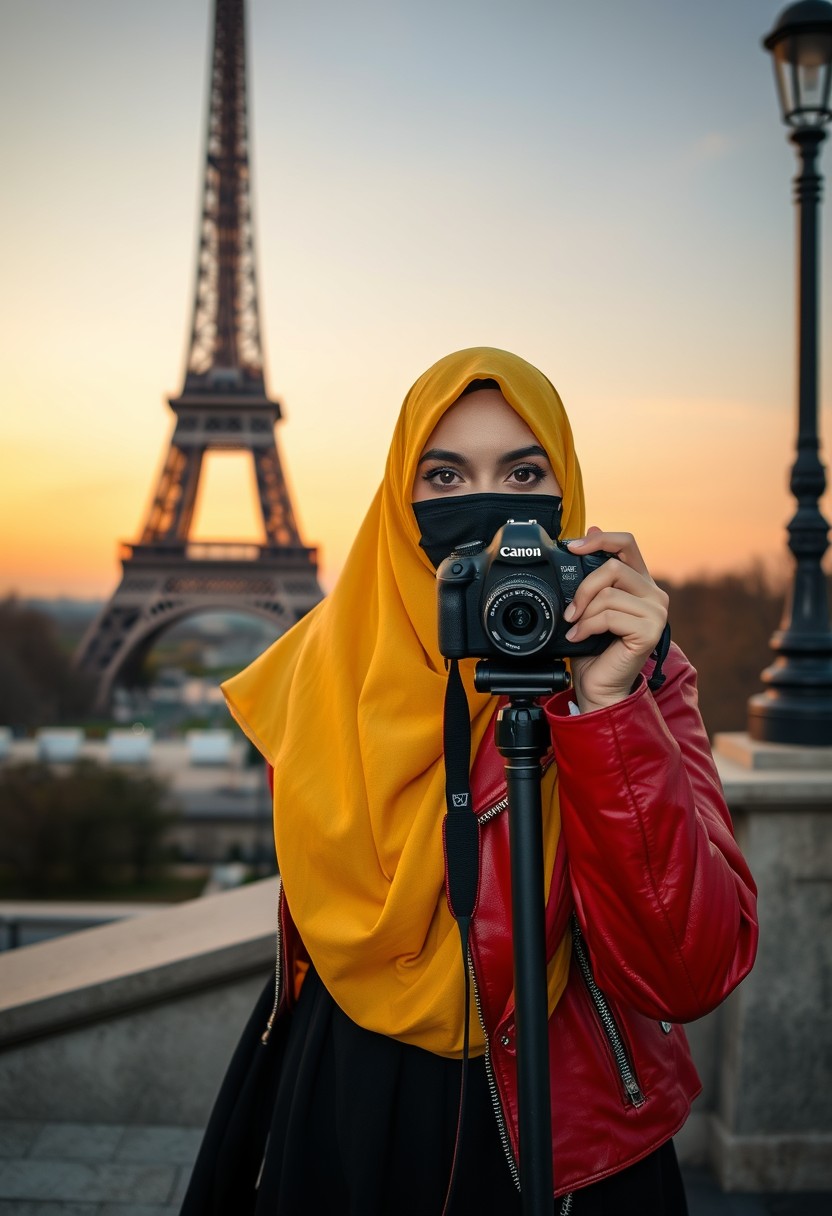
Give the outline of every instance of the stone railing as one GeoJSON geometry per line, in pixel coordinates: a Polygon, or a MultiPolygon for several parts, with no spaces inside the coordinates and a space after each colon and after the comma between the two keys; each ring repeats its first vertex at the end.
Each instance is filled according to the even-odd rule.
{"type": "Polygon", "coordinates": [[[273,879],[0,955],[0,1119],[41,1120],[197,1127],[204,1124],[224,1068],[240,1032],[274,966],[277,882],[273,879]]]}

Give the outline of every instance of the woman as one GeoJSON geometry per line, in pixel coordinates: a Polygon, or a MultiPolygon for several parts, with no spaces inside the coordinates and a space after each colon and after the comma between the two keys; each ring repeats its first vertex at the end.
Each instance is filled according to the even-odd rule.
{"type": "Polygon", "coordinates": [[[382,482],[332,595],[224,689],[232,713],[274,770],[274,835],[282,879],[276,996],[271,1014],[265,996],[240,1044],[215,1108],[183,1212],[347,1212],[360,1215],[520,1212],[508,839],[502,764],[492,739],[496,699],[473,690],[473,660],[460,663],[469,703],[472,749],[471,792],[479,820],[480,888],[469,944],[477,1010],[470,1019],[471,1074],[461,1141],[457,1129],[465,998],[458,933],[445,898],[443,716],[447,668],[438,647],[435,567],[457,543],[489,539],[508,518],[534,518],[578,554],[615,554],[582,582],[568,615],[571,642],[610,632],[615,638],[601,653],[572,660],[573,690],[546,699],[553,748],[542,781],[555,1212],[685,1214],[685,1199],[671,1141],[700,1088],[679,1023],[711,1011],[750,970],[756,946],[753,882],[737,848],[696,704],[694,672],[675,646],[665,662],[665,683],[654,693],[646,684],[666,621],[668,599],[652,580],[632,536],[585,528],[582,481],[564,408],[548,379],[521,359],[500,350],[477,348],[447,356],[419,378],[403,403],[382,482]],[[445,1203],[455,1153],[455,1191],[445,1203]]]}

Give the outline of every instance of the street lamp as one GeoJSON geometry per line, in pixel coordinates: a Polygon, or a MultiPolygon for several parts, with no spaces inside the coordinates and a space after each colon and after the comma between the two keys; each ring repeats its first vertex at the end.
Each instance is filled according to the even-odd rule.
{"type": "Polygon", "coordinates": [[[827,483],[818,452],[817,403],[818,367],[817,334],[818,325],[817,234],[822,182],[816,163],[830,118],[830,84],[832,80],[832,4],[824,0],[803,0],[785,9],[762,45],[772,53],[782,114],[800,158],[800,170],[795,179],[795,200],[798,204],[799,254],[798,303],[798,425],[797,454],[789,485],[797,501],[797,511],[788,527],[789,545],[797,564],[781,627],[770,640],[776,659],[761,675],[766,691],[750,698],[748,709],[749,734],[757,741],[832,747],[832,641],[826,584],[820,561],[828,546],[828,525],[817,505],[827,483]]]}

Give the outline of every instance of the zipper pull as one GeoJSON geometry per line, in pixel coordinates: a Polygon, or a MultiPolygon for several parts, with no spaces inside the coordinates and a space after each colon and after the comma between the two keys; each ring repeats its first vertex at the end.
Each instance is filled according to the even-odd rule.
{"type": "Polygon", "coordinates": [[[625,1088],[632,1104],[637,1107],[643,1104],[645,1100],[644,1096],[636,1080],[633,1077],[625,1082],[625,1088]]]}

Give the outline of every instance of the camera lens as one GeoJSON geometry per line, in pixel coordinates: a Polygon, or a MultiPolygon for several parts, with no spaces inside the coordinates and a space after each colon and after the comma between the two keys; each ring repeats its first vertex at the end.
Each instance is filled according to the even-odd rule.
{"type": "Polygon", "coordinates": [[[536,621],[536,615],[531,612],[527,606],[518,605],[509,609],[505,614],[505,624],[510,628],[512,632],[519,634],[528,634],[532,629],[536,621]]]}
{"type": "Polygon", "coordinates": [[[551,639],[558,616],[558,612],[551,588],[541,579],[529,574],[516,574],[499,581],[490,589],[483,606],[483,624],[490,643],[496,650],[509,655],[524,656],[536,653],[551,639]]]}

